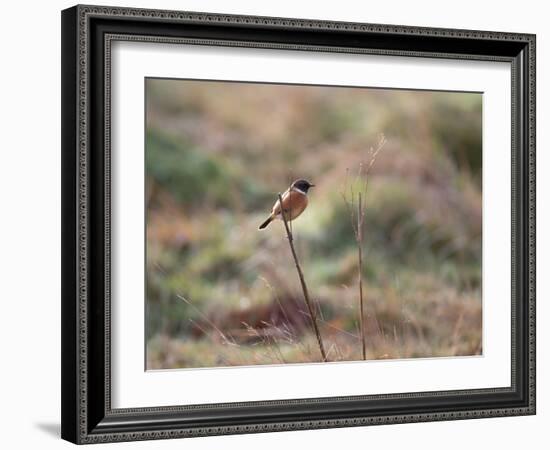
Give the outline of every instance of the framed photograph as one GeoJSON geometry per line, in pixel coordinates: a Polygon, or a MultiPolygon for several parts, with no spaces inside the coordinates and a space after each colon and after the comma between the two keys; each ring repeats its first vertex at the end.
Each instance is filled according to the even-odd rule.
{"type": "Polygon", "coordinates": [[[62,14],[62,437],[78,444],[535,414],[535,35],[91,6],[74,6],[62,14]]]}

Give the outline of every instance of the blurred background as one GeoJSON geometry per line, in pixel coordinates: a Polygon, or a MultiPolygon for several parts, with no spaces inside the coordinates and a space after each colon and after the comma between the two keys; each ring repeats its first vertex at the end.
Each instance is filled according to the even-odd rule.
{"type": "Polygon", "coordinates": [[[357,248],[351,220],[343,198],[366,181],[356,174],[372,160],[372,151],[380,148],[368,176],[363,251],[363,273],[367,359],[382,359],[473,355],[482,354],[481,263],[481,222],[482,94],[154,79],[146,80],[146,204],[147,238],[146,281],[146,368],[157,369],[288,363],[319,361],[319,353],[282,222],[274,222],[264,231],[257,230],[278,196],[295,178],[306,178],[317,186],[310,191],[308,208],[293,224],[295,245],[311,295],[317,307],[320,329],[330,361],[362,359],[359,326],[357,248]]]}

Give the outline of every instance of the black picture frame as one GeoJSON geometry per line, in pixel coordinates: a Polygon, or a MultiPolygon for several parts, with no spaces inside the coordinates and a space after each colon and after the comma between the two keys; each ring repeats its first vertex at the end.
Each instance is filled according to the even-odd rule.
{"type": "Polygon", "coordinates": [[[62,12],[62,438],[78,444],[90,443],[353,426],[535,414],[535,35],[524,34],[263,17],[241,16],[78,5],[62,12]],[[236,46],[329,52],[339,52],[511,62],[512,69],[512,208],[510,212],[512,224],[512,370],[510,387],[467,390],[282,400],[258,402],[124,409],[112,409],[110,397],[110,213],[110,44],[115,40],[134,40],[150,42],[190,42],[200,45],[236,46]]]}

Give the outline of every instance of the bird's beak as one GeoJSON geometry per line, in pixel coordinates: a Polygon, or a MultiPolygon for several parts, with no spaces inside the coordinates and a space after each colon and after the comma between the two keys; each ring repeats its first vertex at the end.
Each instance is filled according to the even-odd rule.
{"type": "Polygon", "coordinates": [[[315,187],[315,184],[310,184],[309,187],[315,187]]]}

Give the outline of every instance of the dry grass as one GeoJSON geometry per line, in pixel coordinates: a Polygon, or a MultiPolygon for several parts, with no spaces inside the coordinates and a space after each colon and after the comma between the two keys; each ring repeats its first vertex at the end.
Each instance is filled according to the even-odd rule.
{"type": "MultiPolygon", "coordinates": [[[[367,340],[366,359],[396,359],[447,356],[460,356],[481,354],[481,307],[476,294],[456,298],[450,291],[444,298],[427,295],[425,303],[421,305],[405,300],[391,287],[370,291],[366,318],[367,340]]],[[[259,311],[250,310],[241,313],[239,324],[218,319],[217,324],[197,323],[198,339],[184,339],[158,335],[149,341],[147,365],[150,369],[268,364],[283,364],[291,362],[319,362],[319,349],[315,335],[307,325],[293,323],[281,315],[265,310],[258,316],[259,311]],[[221,332],[218,327],[225,323],[229,326],[221,332]],[[267,320],[259,319],[263,314],[267,320]]],[[[327,359],[333,362],[363,359],[360,333],[358,329],[351,329],[342,317],[318,320],[327,347],[327,359]]],[[[353,308],[354,299],[351,295],[348,306],[353,308]]],[[[305,310],[298,310],[305,318],[308,314],[305,310]]]]}

